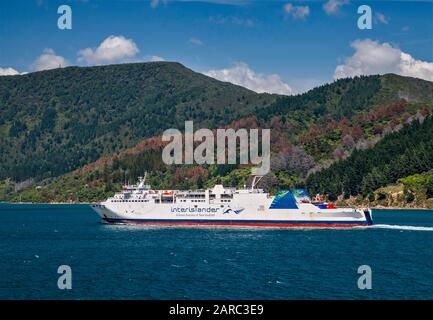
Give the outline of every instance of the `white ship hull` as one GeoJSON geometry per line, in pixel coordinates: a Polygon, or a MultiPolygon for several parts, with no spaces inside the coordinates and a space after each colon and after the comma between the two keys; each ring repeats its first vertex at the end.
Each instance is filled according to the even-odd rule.
{"type": "Polygon", "coordinates": [[[123,223],[161,225],[254,226],[285,227],[348,227],[368,225],[372,224],[371,210],[367,209],[336,208],[325,203],[314,204],[306,193],[302,190],[297,189],[292,192],[285,190],[271,196],[260,189],[255,189],[256,181],[255,177],[251,189],[241,189],[225,188],[221,185],[215,185],[212,189],[192,191],[168,190],[170,191],[152,190],[150,186],[144,184],[145,179],[142,178],[137,186],[124,186],[123,191],[99,204],[92,205],[92,207],[106,223],[123,223]]]}
{"type": "Polygon", "coordinates": [[[125,223],[159,225],[201,225],[224,226],[258,226],[281,227],[347,227],[372,225],[371,210],[366,210],[346,208],[322,209],[312,203],[298,203],[296,208],[272,208],[273,198],[269,198],[264,194],[254,194],[254,201],[250,201],[251,195],[245,194],[243,199],[229,205],[223,204],[200,204],[162,203],[154,204],[143,202],[114,202],[106,201],[92,207],[106,223],[125,223]]]}

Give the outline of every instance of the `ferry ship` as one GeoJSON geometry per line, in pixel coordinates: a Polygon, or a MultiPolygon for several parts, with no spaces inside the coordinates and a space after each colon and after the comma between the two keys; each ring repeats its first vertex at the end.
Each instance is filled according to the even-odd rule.
{"type": "Polygon", "coordinates": [[[203,226],[231,226],[276,227],[323,228],[366,226],[373,224],[371,209],[339,208],[325,202],[317,202],[311,199],[305,191],[299,189],[291,191],[285,190],[279,192],[273,196],[256,187],[262,177],[255,176],[251,188],[238,189],[232,188],[226,188],[221,185],[216,185],[210,189],[193,191],[175,190],[154,190],[145,182],[146,178],[139,178],[138,185],[124,185],[122,191],[103,202],[91,206],[106,223],[163,225],[203,226]]]}

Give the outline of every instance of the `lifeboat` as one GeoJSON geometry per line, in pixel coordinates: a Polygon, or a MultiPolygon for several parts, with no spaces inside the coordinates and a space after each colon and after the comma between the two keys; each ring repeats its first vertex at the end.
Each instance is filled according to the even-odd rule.
{"type": "Polygon", "coordinates": [[[161,193],[161,196],[164,197],[171,197],[175,194],[174,193],[173,191],[165,191],[161,193]]]}

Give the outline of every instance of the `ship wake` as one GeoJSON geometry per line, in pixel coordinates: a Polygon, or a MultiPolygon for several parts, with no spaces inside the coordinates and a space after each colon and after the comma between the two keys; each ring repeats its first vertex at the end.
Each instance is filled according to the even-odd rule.
{"type": "Polygon", "coordinates": [[[417,226],[397,225],[377,224],[375,225],[369,226],[366,228],[389,229],[399,230],[412,231],[433,231],[433,227],[425,226],[417,226]]]}

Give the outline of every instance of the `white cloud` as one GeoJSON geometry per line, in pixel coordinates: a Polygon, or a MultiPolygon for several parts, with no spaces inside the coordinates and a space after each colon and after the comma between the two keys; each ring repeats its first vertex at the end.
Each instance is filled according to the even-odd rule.
{"type": "Polygon", "coordinates": [[[255,23],[252,19],[248,18],[242,18],[234,16],[224,16],[218,15],[220,16],[213,16],[209,17],[209,22],[215,24],[223,25],[228,24],[249,28],[255,27],[255,23]]]}
{"type": "Polygon", "coordinates": [[[339,15],[340,13],[340,9],[341,7],[350,3],[350,0],[328,0],[323,6],[324,11],[329,15],[339,15]]]}
{"type": "Polygon", "coordinates": [[[195,45],[200,46],[204,44],[200,39],[195,37],[191,37],[188,42],[191,44],[195,45]]]}
{"type": "Polygon", "coordinates": [[[165,59],[159,56],[155,55],[146,55],[144,59],[149,62],[154,62],[165,61],[165,59]]]}
{"type": "Polygon", "coordinates": [[[256,92],[262,93],[263,92],[291,95],[293,92],[292,88],[287,84],[283,82],[279,75],[275,74],[267,75],[256,73],[254,70],[250,69],[248,65],[244,63],[238,63],[233,67],[228,69],[210,70],[204,73],[206,75],[222,81],[228,82],[245,87],[256,92]]]}
{"type": "Polygon", "coordinates": [[[111,35],[102,42],[96,49],[88,48],[78,51],[78,62],[84,62],[89,65],[93,65],[115,63],[125,62],[135,56],[139,51],[136,44],[132,39],[128,39],[122,36],[117,36],[111,35]]]}
{"type": "Polygon", "coordinates": [[[409,76],[423,79],[433,81],[433,63],[415,59],[409,54],[402,51],[386,42],[382,43],[368,39],[363,40],[357,40],[351,43],[351,47],[355,49],[355,53],[351,56],[346,58],[345,63],[336,67],[334,74],[335,79],[360,75],[382,74],[389,73],[393,73],[405,76],[409,76]]]}
{"type": "Polygon", "coordinates": [[[0,76],[14,75],[18,75],[19,73],[18,71],[10,67],[5,68],[1,68],[0,66],[0,76]]]}
{"type": "Polygon", "coordinates": [[[376,21],[378,21],[380,23],[385,24],[389,24],[389,19],[383,14],[379,12],[376,12],[375,17],[376,17],[376,21]]]}
{"type": "Polygon", "coordinates": [[[46,48],[43,52],[33,63],[32,65],[32,69],[36,71],[48,70],[63,67],[69,66],[69,62],[64,57],[57,55],[56,55],[54,50],[50,48],[46,48]]]}
{"type": "Polygon", "coordinates": [[[287,3],[284,7],[284,9],[285,13],[292,16],[293,18],[298,19],[305,19],[310,13],[310,8],[307,6],[295,6],[290,3],[287,3]]]}

